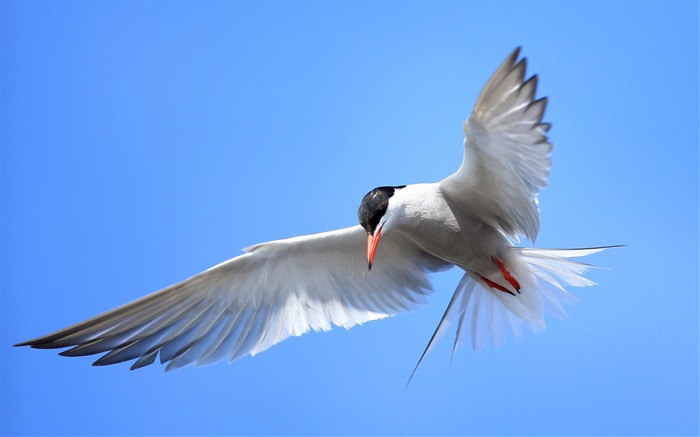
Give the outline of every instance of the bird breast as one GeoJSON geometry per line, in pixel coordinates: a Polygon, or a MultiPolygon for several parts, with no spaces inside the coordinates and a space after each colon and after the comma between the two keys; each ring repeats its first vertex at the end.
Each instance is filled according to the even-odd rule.
{"type": "Polygon", "coordinates": [[[457,204],[448,200],[441,191],[438,184],[415,184],[398,191],[391,200],[396,208],[396,219],[392,230],[403,234],[427,252],[437,257],[469,271],[487,274],[494,268],[493,257],[505,258],[511,242],[498,230],[460,209],[457,204]]]}

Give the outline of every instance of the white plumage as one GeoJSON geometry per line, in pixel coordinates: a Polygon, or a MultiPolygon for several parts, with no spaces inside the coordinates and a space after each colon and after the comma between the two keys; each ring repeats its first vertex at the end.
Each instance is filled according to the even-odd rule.
{"type": "Polygon", "coordinates": [[[363,201],[359,214],[362,226],[259,244],[245,249],[245,253],[213,267],[189,279],[78,324],[21,344],[39,348],[71,348],[61,353],[69,357],[105,353],[95,364],[104,365],[133,360],[132,370],[152,363],[159,357],[169,370],[192,364],[206,364],[260,352],[285,339],[313,330],[329,330],[334,325],[346,328],[417,307],[432,290],[427,274],[456,266],[465,272],[443,317],[420,362],[451,322],[458,324],[454,347],[467,335],[477,349],[490,339],[499,344],[508,330],[519,337],[524,322],[535,330],[545,329],[544,311],[563,317],[563,304],[575,300],[563,286],[589,286],[594,284],[582,276],[589,266],[569,259],[602,251],[598,249],[547,250],[512,247],[520,235],[534,242],[540,226],[536,195],[547,184],[552,146],[546,138],[550,125],[542,122],[546,99],[535,100],[537,78],[525,79],[525,63],[516,48],[488,81],[465,125],[464,159],[459,171],[437,183],[375,188],[363,201]]]}

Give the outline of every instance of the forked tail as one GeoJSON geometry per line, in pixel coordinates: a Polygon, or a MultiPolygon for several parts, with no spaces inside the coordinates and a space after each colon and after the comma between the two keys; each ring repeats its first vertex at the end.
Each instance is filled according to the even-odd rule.
{"type": "Polygon", "coordinates": [[[608,246],[594,248],[574,249],[553,249],[513,248],[520,253],[523,263],[516,271],[522,285],[521,294],[513,295],[496,291],[479,276],[466,272],[459,283],[449,304],[442,318],[409,379],[408,384],[427,354],[453,323],[458,323],[453,348],[453,357],[457,348],[466,338],[470,338],[472,346],[476,349],[480,349],[490,340],[497,346],[503,343],[509,330],[516,339],[521,337],[523,323],[527,324],[535,332],[545,331],[544,311],[561,319],[567,316],[562,304],[572,304],[578,299],[566,290],[564,286],[586,287],[596,284],[583,276],[589,269],[598,267],[571,259],[591,255],[616,246],[608,246]]]}

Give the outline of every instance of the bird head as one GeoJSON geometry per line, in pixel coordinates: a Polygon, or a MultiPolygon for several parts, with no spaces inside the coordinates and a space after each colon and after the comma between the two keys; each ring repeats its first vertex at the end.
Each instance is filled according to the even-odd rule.
{"type": "Polygon", "coordinates": [[[360,224],[367,232],[367,251],[368,269],[371,270],[376,250],[383,233],[389,230],[390,224],[389,218],[391,217],[389,201],[397,190],[406,186],[385,186],[376,188],[366,194],[362,200],[358,213],[358,217],[360,224]]]}

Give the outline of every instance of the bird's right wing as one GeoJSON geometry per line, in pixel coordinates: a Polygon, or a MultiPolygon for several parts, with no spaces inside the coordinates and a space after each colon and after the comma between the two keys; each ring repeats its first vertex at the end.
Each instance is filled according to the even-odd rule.
{"type": "Polygon", "coordinates": [[[229,361],[248,354],[254,355],[287,338],[313,330],[329,330],[332,325],[348,327],[410,309],[432,290],[427,272],[444,268],[448,265],[426,253],[398,233],[388,234],[382,240],[372,272],[367,269],[365,231],[359,226],[334,231],[259,244],[246,249],[246,253],[211,268],[189,279],[93,318],[56,332],[18,345],[39,348],[61,348],[75,346],[61,355],[77,356],[105,353],[95,364],[104,365],[136,359],[132,369],[153,363],[159,353],[161,363],[168,362],[167,370],[191,364],[208,364],[227,357],[229,361]]]}

